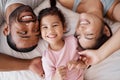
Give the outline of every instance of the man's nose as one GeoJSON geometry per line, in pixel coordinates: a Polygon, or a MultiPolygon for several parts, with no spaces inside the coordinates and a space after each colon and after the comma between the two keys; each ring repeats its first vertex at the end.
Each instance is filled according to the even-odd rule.
{"type": "Polygon", "coordinates": [[[35,31],[36,28],[37,30],[39,26],[33,22],[29,22],[28,24],[27,22],[28,31],[29,29],[29,34],[33,34],[35,31]]]}

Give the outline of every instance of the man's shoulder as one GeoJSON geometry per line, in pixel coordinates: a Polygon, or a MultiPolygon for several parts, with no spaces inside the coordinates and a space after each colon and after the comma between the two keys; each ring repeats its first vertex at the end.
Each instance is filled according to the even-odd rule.
{"type": "Polygon", "coordinates": [[[8,0],[6,4],[5,9],[9,6],[16,3],[21,3],[22,4],[31,6],[33,9],[37,7],[42,1],[45,1],[43,0],[28,0],[30,1],[26,0],[8,0]]]}
{"type": "Polygon", "coordinates": [[[45,40],[41,39],[40,38],[37,48],[42,54],[47,48],[48,46],[48,44],[45,40]]]}

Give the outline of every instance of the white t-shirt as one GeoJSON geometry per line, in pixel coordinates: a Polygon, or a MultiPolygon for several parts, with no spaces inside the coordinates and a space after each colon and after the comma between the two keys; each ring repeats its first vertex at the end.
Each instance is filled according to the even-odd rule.
{"type": "Polygon", "coordinates": [[[20,3],[31,6],[34,10],[42,1],[45,1],[43,0],[0,0],[0,26],[4,20],[4,14],[6,13],[4,13],[7,7],[11,5],[12,4],[16,3],[20,3]]]}

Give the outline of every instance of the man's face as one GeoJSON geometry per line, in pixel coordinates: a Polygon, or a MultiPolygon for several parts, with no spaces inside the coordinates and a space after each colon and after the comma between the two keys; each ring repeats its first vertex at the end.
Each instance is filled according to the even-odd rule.
{"type": "Polygon", "coordinates": [[[96,16],[92,14],[85,13],[81,13],[83,14],[80,14],[78,25],[76,31],[76,35],[80,44],[82,48],[87,49],[87,48],[91,48],[95,47],[96,44],[99,37],[100,37],[103,30],[103,25],[102,27],[103,24],[101,20],[96,16]]]}
{"type": "Polygon", "coordinates": [[[16,9],[16,12],[15,10],[13,14],[12,12],[9,18],[9,24],[10,30],[9,28],[12,38],[12,39],[16,45],[18,49],[19,48],[27,48],[37,45],[38,41],[39,41],[39,37],[40,33],[38,20],[37,19],[31,8],[28,6],[23,6],[23,7],[16,9]]]}

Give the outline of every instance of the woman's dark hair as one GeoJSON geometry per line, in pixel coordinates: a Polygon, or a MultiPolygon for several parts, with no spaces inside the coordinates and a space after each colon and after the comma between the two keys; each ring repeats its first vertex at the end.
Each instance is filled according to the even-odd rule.
{"type": "Polygon", "coordinates": [[[41,20],[44,16],[51,15],[57,15],[61,21],[64,26],[65,20],[65,18],[63,14],[56,6],[56,0],[50,0],[50,6],[52,7],[46,8],[44,9],[39,12],[38,19],[40,23],[41,21],[41,20]]]}
{"type": "Polygon", "coordinates": [[[109,37],[102,33],[101,37],[97,40],[97,45],[96,43],[95,49],[97,49],[103,44],[112,36],[112,32],[109,26],[106,22],[104,22],[104,26],[105,24],[109,30],[110,34],[110,36],[109,37]]]}

